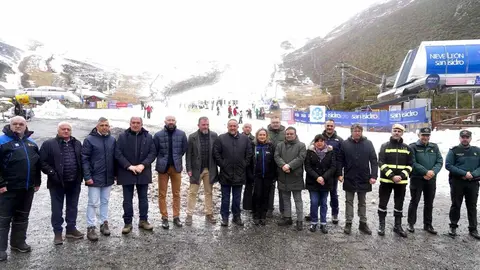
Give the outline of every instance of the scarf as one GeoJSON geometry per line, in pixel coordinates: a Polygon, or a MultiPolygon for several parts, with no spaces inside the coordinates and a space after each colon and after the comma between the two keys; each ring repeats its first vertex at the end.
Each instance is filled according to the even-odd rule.
{"type": "Polygon", "coordinates": [[[315,151],[320,160],[320,162],[324,159],[328,151],[328,148],[326,144],[325,144],[323,148],[316,148],[315,146],[315,151]]]}

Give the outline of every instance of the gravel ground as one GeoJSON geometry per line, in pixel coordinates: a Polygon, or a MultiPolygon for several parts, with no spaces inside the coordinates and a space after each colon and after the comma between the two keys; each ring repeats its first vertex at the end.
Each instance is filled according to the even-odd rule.
{"type": "MultiPolygon", "coordinates": [[[[210,269],[412,269],[477,269],[480,261],[476,254],[480,247],[480,243],[469,236],[467,229],[466,210],[462,208],[462,216],[459,230],[460,236],[454,239],[447,236],[450,199],[446,194],[437,194],[434,211],[434,226],[439,232],[439,236],[432,236],[422,230],[422,205],[418,209],[419,217],[416,234],[408,234],[407,240],[392,234],[393,215],[393,197],[390,203],[386,237],[379,237],[375,232],[378,222],[376,211],[378,185],[367,195],[369,224],[374,233],[371,237],[358,232],[358,218],[355,219],[352,235],[343,235],[344,192],[340,192],[340,225],[329,224],[329,233],[325,235],[320,232],[312,233],[307,230],[308,223],[304,223],[304,231],[298,232],[290,228],[280,228],[275,224],[278,214],[264,227],[253,226],[249,212],[242,215],[246,224],[244,228],[231,225],[227,228],[205,223],[203,216],[203,198],[199,197],[193,227],[174,228],[172,223],[170,230],[163,230],[160,225],[157,185],[155,178],[149,192],[150,201],[149,220],[155,227],[152,233],[141,231],[136,227],[138,220],[137,202],[134,198],[135,209],[134,230],[130,235],[124,236],[120,232],[123,226],[122,193],[120,186],[114,186],[110,201],[110,222],[112,233],[109,237],[101,236],[99,241],[95,243],[85,240],[66,241],[62,246],[53,246],[53,234],[50,222],[50,199],[45,183],[35,197],[31,214],[27,241],[34,250],[27,255],[8,251],[9,257],[8,261],[0,264],[0,269],[210,269]]],[[[28,124],[36,133],[32,136],[39,144],[55,134],[57,120],[36,119],[28,124]]],[[[83,186],[79,205],[78,228],[86,232],[85,214],[87,202],[87,188],[83,186]]],[[[96,122],[72,120],[75,125],[74,136],[83,140],[96,122]]],[[[182,187],[182,221],[185,217],[188,179],[184,173],[182,187]]],[[[219,214],[220,194],[217,184],[214,191],[215,213],[219,214]]],[[[308,212],[309,207],[307,191],[304,195],[304,212],[308,212]]],[[[404,206],[404,215],[408,206],[409,194],[404,206]]],[[[152,131],[157,131],[160,127],[148,127],[152,131]]],[[[171,198],[169,193],[169,210],[171,215],[171,198]]]]}

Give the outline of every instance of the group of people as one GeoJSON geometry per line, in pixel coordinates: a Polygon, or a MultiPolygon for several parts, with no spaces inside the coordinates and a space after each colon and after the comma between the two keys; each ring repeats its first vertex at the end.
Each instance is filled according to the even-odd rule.
{"type": "MultiPolygon", "coordinates": [[[[57,135],[43,143],[40,149],[30,137],[32,133],[23,117],[15,116],[3,130],[4,134],[0,139],[0,260],[6,260],[9,230],[11,250],[30,252],[31,248],[26,242],[29,215],[34,195],[41,185],[41,171],[48,176],[47,185],[51,199],[51,218],[55,245],[63,244],[63,225],[66,220],[66,238],[80,239],[85,236],[76,227],[81,182],[88,186],[87,225],[87,238],[92,241],[98,241],[97,224],[102,235],[109,236],[108,208],[111,189],[115,181],[123,188],[124,227],[121,234],[129,234],[133,228],[133,195],[136,187],[139,201],[139,228],[152,231],[153,225],[148,222],[148,186],[152,181],[152,164],[156,159],[155,170],[158,174],[158,201],[164,229],[169,229],[169,216],[166,200],[169,179],[173,196],[173,225],[183,227],[180,215],[181,174],[184,168],[182,158],[186,154],[185,169],[190,179],[185,224],[192,225],[199,187],[203,182],[205,193],[205,221],[213,224],[217,222],[213,209],[213,184],[219,182],[221,186],[221,226],[228,226],[232,213],[234,225],[242,226],[241,205],[243,189],[243,209],[252,211],[254,225],[266,225],[267,219],[273,217],[275,190],[277,186],[281,218],[278,222],[279,226],[293,226],[291,196],[295,202],[297,230],[303,230],[303,209],[302,190],[307,189],[310,195],[309,231],[327,233],[327,200],[329,194],[333,223],[338,224],[338,182],[342,182],[345,193],[345,234],[351,234],[355,193],[358,197],[359,231],[371,235],[366,216],[366,193],[371,192],[373,183],[380,182],[378,211],[379,219],[378,234],[384,236],[388,202],[393,189],[394,195],[394,232],[403,237],[408,236],[402,227],[403,205],[407,184],[410,183],[411,200],[408,211],[408,231],[415,232],[416,213],[420,198],[424,193],[424,230],[433,234],[437,233],[432,225],[432,212],[437,176],[443,165],[443,160],[437,145],[430,142],[431,129],[421,128],[418,142],[407,145],[402,138],[405,128],[397,124],[393,126],[390,140],[382,145],[378,156],[371,141],[363,136],[363,126],[356,124],[351,127],[351,136],[345,140],[336,134],[334,120],[326,121],[325,130],[306,145],[300,141],[295,128],[282,126],[279,117],[273,117],[268,128],[259,128],[253,136],[251,124],[244,124],[240,134],[237,120],[229,119],[226,133],[220,135],[210,130],[208,117],[200,117],[197,130],[187,137],[185,132],[177,128],[175,116],[166,116],[164,128],[152,136],[144,127],[141,117],[131,117],[129,128],[116,139],[111,135],[109,121],[102,117],[82,143],[72,135],[72,126],[67,122],[59,122],[57,135]],[[64,199],[66,203],[65,220],[63,216],[64,199]]],[[[452,205],[450,209],[450,235],[455,238],[460,214],[460,209],[464,196],[467,205],[470,234],[478,240],[476,207],[480,180],[480,148],[470,145],[472,132],[464,130],[460,132],[460,144],[450,149],[445,162],[451,188],[452,205]]]]}

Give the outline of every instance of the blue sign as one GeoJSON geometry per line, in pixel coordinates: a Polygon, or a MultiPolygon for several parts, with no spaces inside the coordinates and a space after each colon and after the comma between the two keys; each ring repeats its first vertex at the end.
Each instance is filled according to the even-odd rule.
{"type": "Polygon", "coordinates": [[[434,46],[425,46],[427,62],[426,74],[463,74],[480,73],[480,44],[475,44],[471,45],[456,45],[434,46]]]}
{"type": "MultiPolygon", "coordinates": [[[[332,119],[339,125],[349,126],[356,123],[371,126],[389,126],[397,123],[401,124],[416,123],[424,123],[428,122],[426,115],[425,108],[417,108],[413,109],[398,111],[363,112],[354,112],[332,111],[326,111],[325,120],[332,119]]],[[[294,111],[294,118],[295,122],[314,124],[321,124],[310,122],[310,116],[308,112],[294,111]]]]}
{"type": "Polygon", "coordinates": [[[477,76],[475,81],[475,85],[480,85],[480,76],[477,76]]]}
{"type": "Polygon", "coordinates": [[[426,79],[425,84],[427,88],[428,89],[432,89],[436,88],[439,84],[440,80],[440,76],[437,74],[430,74],[426,79]]]}

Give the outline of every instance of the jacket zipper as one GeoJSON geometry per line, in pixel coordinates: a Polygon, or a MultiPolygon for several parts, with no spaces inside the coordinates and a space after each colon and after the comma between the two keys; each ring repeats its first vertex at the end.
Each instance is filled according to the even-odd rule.
{"type": "Polygon", "coordinates": [[[26,188],[28,191],[30,179],[30,162],[27,149],[26,148],[25,144],[23,140],[21,140],[22,145],[26,155],[27,165],[27,175],[26,188]]]}
{"type": "Polygon", "coordinates": [[[106,140],[107,139],[103,138],[104,151],[105,161],[105,186],[107,185],[108,179],[108,163],[107,159],[106,144],[106,140]]]}
{"type": "Polygon", "coordinates": [[[265,156],[264,147],[261,147],[262,153],[262,178],[264,178],[265,172],[265,156]]]}

